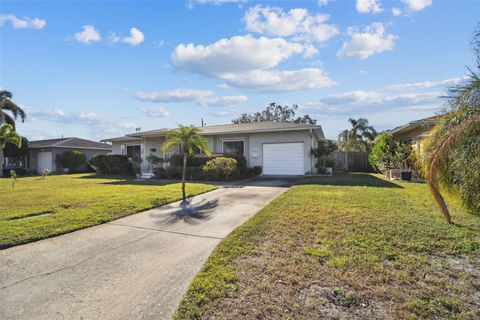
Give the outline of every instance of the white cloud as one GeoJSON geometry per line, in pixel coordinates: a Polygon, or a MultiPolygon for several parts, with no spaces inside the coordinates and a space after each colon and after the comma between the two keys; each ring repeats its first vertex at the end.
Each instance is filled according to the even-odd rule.
{"type": "Polygon", "coordinates": [[[402,13],[401,9],[397,8],[392,8],[392,13],[394,16],[398,16],[402,15],[402,13]]]}
{"type": "Polygon", "coordinates": [[[197,101],[198,104],[204,106],[230,106],[239,104],[247,101],[249,99],[245,96],[241,95],[236,95],[238,96],[230,96],[210,97],[205,99],[201,99],[197,101]]]}
{"type": "MultiPolygon", "coordinates": [[[[134,27],[133,26],[130,30],[130,35],[125,37],[122,37],[112,32],[110,35],[109,39],[111,43],[117,43],[119,42],[129,44],[133,46],[136,46],[143,42],[145,38],[144,34],[138,29],[134,27]]],[[[163,45],[163,40],[162,43],[160,46],[163,45]]]]}
{"type": "Polygon", "coordinates": [[[417,108],[434,107],[439,108],[443,102],[439,99],[443,94],[440,92],[414,93],[393,94],[380,91],[369,91],[357,90],[328,96],[316,102],[309,102],[302,105],[310,109],[316,109],[334,112],[349,112],[352,110],[369,110],[378,111],[396,108],[406,108],[413,109],[417,108]]]}
{"type": "Polygon", "coordinates": [[[379,13],[383,11],[383,10],[380,5],[379,1],[375,0],[357,0],[356,3],[356,8],[359,13],[379,13]]]}
{"type": "Polygon", "coordinates": [[[359,73],[361,75],[368,75],[368,72],[365,70],[360,70],[359,73]]]}
{"type": "Polygon", "coordinates": [[[0,16],[0,25],[2,25],[7,22],[10,22],[15,29],[25,29],[29,28],[34,29],[42,29],[46,26],[46,21],[42,19],[25,17],[21,19],[12,14],[3,14],[1,15],[0,16]]]}
{"type": "Polygon", "coordinates": [[[387,86],[388,89],[397,90],[423,89],[441,87],[449,87],[460,84],[460,83],[469,77],[464,76],[464,77],[453,78],[436,81],[427,81],[412,83],[406,83],[398,84],[387,86]]]}
{"type": "Polygon", "coordinates": [[[285,13],[282,8],[270,7],[263,7],[258,5],[249,9],[245,14],[243,20],[246,26],[246,30],[249,31],[276,37],[294,37],[293,40],[300,41],[309,41],[324,42],[339,33],[338,29],[334,26],[326,23],[330,17],[325,14],[318,14],[314,15],[310,14],[308,10],[303,8],[294,8],[285,13]]]}
{"type": "Polygon", "coordinates": [[[169,117],[170,115],[170,113],[162,107],[160,106],[156,106],[158,107],[145,107],[139,108],[139,111],[144,114],[148,117],[169,117]]]}
{"type": "Polygon", "coordinates": [[[424,9],[432,4],[432,0],[402,0],[402,2],[406,4],[408,8],[412,11],[420,11],[424,9]]]}
{"type": "Polygon", "coordinates": [[[303,68],[305,69],[281,71],[274,71],[258,70],[245,73],[228,75],[225,79],[228,85],[253,91],[269,93],[272,92],[283,92],[329,87],[334,85],[335,83],[322,69],[318,68],[303,68]]]}
{"type": "Polygon", "coordinates": [[[144,92],[140,91],[135,93],[134,96],[138,99],[144,101],[167,103],[180,102],[193,102],[198,105],[203,106],[226,106],[239,104],[248,100],[246,96],[241,95],[235,96],[215,96],[214,92],[205,90],[183,89],[174,89],[174,90],[159,92],[144,92]]]}
{"type": "Polygon", "coordinates": [[[348,33],[352,39],[348,41],[343,42],[343,47],[337,52],[337,57],[341,59],[348,57],[352,57],[356,56],[365,59],[374,54],[394,49],[394,42],[397,37],[391,34],[386,34],[384,25],[381,23],[372,23],[372,25],[368,26],[362,31],[360,31],[354,28],[349,28],[348,33]]]}
{"type": "Polygon", "coordinates": [[[145,38],[143,33],[141,31],[134,27],[133,26],[130,30],[130,36],[126,37],[122,39],[122,42],[125,43],[135,46],[138,45],[143,42],[145,38]]]}
{"type": "Polygon", "coordinates": [[[87,127],[90,134],[101,139],[106,137],[106,135],[110,135],[123,134],[129,132],[134,128],[138,127],[138,124],[111,116],[109,116],[102,114],[90,112],[69,112],[59,109],[34,108],[22,106],[29,116],[29,121],[37,121],[41,120],[46,121],[53,121],[71,125],[82,125],[87,127]]]}
{"type": "Polygon", "coordinates": [[[87,44],[93,42],[97,42],[101,40],[101,37],[99,32],[95,29],[93,25],[84,25],[82,28],[83,30],[74,34],[74,39],[79,42],[87,44]]]}
{"type": "Polygon", "coordinates": [[[228,86],[262,92],[269,92],[290,91],[306,89],[327,87],[333,85],[334,81],[325,74],[321,68],[308,68],[297,70],[280,71],[271,69],[295,54],[303,54],[308,57],[317,53],[315,48],[309,44],[303,45],[287,41],[280,38],[269,38],[263,37],[255,38],[250,35],[233,37],[229,39],[222,39],[210,45],[205,46],[190,44],[186,45],[182,44],[178,46],[172,54],[173,64],[179,68],[205,76],[225,80],[228,86]]]}
{"type": "Polygon", "coordinates": [[[317,4],[319,7],[328,5],[329,1],[330,0],[318,0],[317,3],[317,4]]]}
{"type": "Polygon", "coordinates": [[[211,91],[204,90],[184,89],[173,89],[175,90],[160,92],[149,92],[151,93],[140,91],[135,93],[135,97],[139,99],[139,100],[155,102],[171,103],[172,102],[183,102],[196,101],[210,97],[215,94],[211,91]]]}
{"type": "Polygon", "coordinates": [[[267,38],[265,37],[255,38],[250,35],[243,36],[235,36],[229,39],[222,39],[212,44],[206,46],[190,44],[181,44],[177,46],[172,54],[172,62],[177,67],[192,72],[207,76],[216,77],[221,77],[233,73],[243,72],[274,67],[284,60],[304,51],[304,47],[297,43],[292,43],[280,38],[267,38]]]}

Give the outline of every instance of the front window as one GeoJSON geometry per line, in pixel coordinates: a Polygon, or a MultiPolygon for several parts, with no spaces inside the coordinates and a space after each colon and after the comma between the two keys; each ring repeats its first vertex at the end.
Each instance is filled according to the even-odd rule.
{"type": "Polygon", "coordinates": [[[135,156],[140,157],[141,157],[141,146],[139,145],[130,145],[126,146],[126,154],[128,158],[131,158],[135,156]]]}
{"type": "Polygon", "coordinates": [[[244,142],[243,140],[239,140],[237,141],[223,141],[223,153],[232,154],[244,154],[244,142]]]}

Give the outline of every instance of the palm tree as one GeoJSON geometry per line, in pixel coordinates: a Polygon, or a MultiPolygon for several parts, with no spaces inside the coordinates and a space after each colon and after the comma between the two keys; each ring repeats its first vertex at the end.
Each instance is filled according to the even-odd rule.
{"type": "Polygon", "coordinates": [[[455,87],[451,90],[453,95],[449,99],[448,104],[439,124],[435,127],[425,144],[426,156],[426,176],[428,185],[446,221],[451,224],[451,217],[441,190],[456,192],[460,197],[465,207],[475,213],[480,214],[480,156],[480,64],[480,23],[479,30],[475,36],[473,42],[477,56],[477,72],[470,70],[470,75],[466,82],[455,87]]]}
{"type": "Polygon", "coordinates": [[[26,115],[25,111],[11,100],[13,96],[11,92],[4,90],[0,90],[0,124],[5,123],[10,124],[15,131],[15,121],[19,116],[23,123],[25,121],[26,115]],[[11,115],[8,114],[4,111],[10,111],[11,115]]]}
{"type": "Polygon", "coordinates": [[[7,143],[11,143],[15,145],[19,148],[21,147],[22,139],[19,135],[17,135],[13,129],[13,126],[9,124],[5,124],[1,126],[0,127],[0,177],[3,177],[3,170],[4,154],[4,150],[5,146],[7,143]]]}
{"type": "Polygon", "coordinates": [[[186,173],[187,157],[193,154],[195,149],[208,155],[210,154],[208,147],[208,143],[206,139],[200,135],[201,130],[192,126],[184,126],[180,125],[178,129],[168,131],[166,137],[166,142],[163,148],[165,153],[166,153],[175,147],[179,145],[179,151],[181,155],[183,155],[182,189],[182,198],[184,203],[186,199],[185,183],[186,173]]]}
{"type": "Polygon", "coordinates": [[[376,131],[373,127],[368,125],[368,120],[364,118],[355,119],[349,118],[348,120],[352,127],[350,130],[346,129],[341,132],[338,137],[340,143],[339,145],[342,150],[347,151],[366,151],[368,148],[368,143],[374,140],[377,135],[376,131]]]}

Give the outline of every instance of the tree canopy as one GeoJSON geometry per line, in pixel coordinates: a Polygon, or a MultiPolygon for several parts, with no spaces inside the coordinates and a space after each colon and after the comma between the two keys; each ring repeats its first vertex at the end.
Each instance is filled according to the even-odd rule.
{"type": "Polygon", "coordinates": [[[341,151],[369,151],[371,144],[377,135],[377,131],[375,130],[373,126],[369,126],[368,120],[364,118],[353,119],[352,117],[347,120],[351,123],[351,128],[343,130],[339,135],[338,138],[339,141],[338,146],[341,151]]]}
{"type": "Polygon", "coordinates": [[[23,123],[25,121],[26,115],[25,111],[11,100],[13,96],[11,92],[4,90],[0,90],[0,124],[5,123],[10,124],[15,131],[15,120],[19,117],[23,123]]]}
{"type": "Polygon", "coordinates": [[[244,113],[239,117],[231,121],[235,124],[244,123],[260,122],[271,121],[281,122],[304,123],[314,125],[317,123],[317,120],[312,118],[310,115],[306,114],[300,117],[295,117],[298,105],[294,104],[291,106],[286,105],[282,106],[273,102],[268,105],[265,110],[251,114],[247,113],[244,113]]]}

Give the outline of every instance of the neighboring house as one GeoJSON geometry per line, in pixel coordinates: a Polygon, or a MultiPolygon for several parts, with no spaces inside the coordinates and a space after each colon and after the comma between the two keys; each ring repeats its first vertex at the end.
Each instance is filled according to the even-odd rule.
{"type": "Polygon", "coordinates": [[[419,152],[421,152],[421,143],[424,138],[428,137],[432,128],[439,122],[440,116],[434,116],[432,117],[426,118],[410,122],[404,125],[395,128],[389,131],[395,138],[401,141],[411,143],[414,148],[419,152]]]}
{"type": "MultiPolygon", "coordinates": [[[[23,168],[32,173],[39,173],[46,168],[52,172],[58,172],[62,168],[57,168],[56,163],[56,159],[58,155],[62,155],[67,151],[80,151],[84,153],[87,159],[87,162],[92,159],[95,155],[111,153],[112,149],[112,145],[74,137],[70,138],[65,138],[30,141],[27,157],[19,161],[18,159],[10,158],[6,158],[5,168],[23,168]]],[[[86,163],[84,166],[79,168],[79,170],[86,170],[86,163]]]]}
{"type": "MultiPolygon", "coordinates": [[[[258,122],[253,123],[218,125],[200,127],[202,134],[208,141],[209,150],[213,153],[234,153],[243,154],[247,160],[247,167],[262,166],[264,175],[303,175],[308,172],[314,172],[314,158],[310,155],[311,148],[315,147],[318,140],[325,139],[321,126],[296,123],[276,122],[258,122]]],[[[168,158],[169,154],[164,154],[163,147],[168,129],[164,128],[155,130],[134,133],[121,137],[102,140],[112,143],[113,154],[121,154],[129,157],[139,156],[144,160],[141,167],[143,176],[150,176],[152,169],[145,160],[150,154],[163,158],[168,158]]]]}

